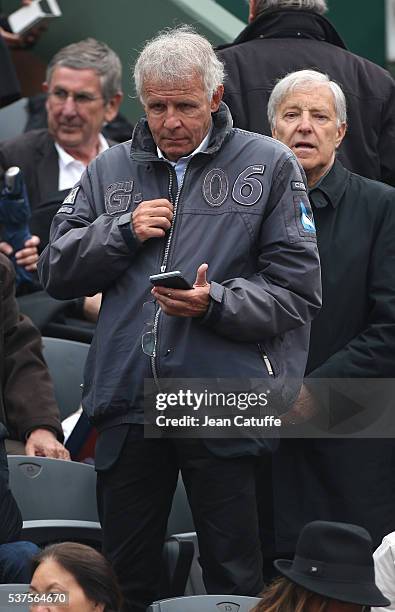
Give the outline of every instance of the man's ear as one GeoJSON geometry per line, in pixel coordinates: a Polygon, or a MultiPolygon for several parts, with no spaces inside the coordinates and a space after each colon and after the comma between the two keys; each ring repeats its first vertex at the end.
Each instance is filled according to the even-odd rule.
{"type": "Polygon", "coordinates": [[[249,15],[248,20],[250,24],[256,17],[256,5],[255,0],[249,0],[249,15]]]}
{"type": "Polygon", "coordinates": [[[347,125],[346,123],[342,123],[337,129],[336,144],[336,149],[339,147],[346,133],[347,129],[347,125]]]}
{"type": "Polygon", "coordinates": [[[218,109],[222,100],[223,95],[224,91],[224,87],[221,83],[221,85],[219,85],[217,89],[212,96],[210,104],[211,112],[216,112],[218,109]]]}
{"type": "Polygon", "coordinates": [[[123,98],[123,93],[119,92],[113,96],[106,104],[105,111],[105,121],[108,122],[112,121],[116,116],[118,114],[119,108],[123,98]]]}

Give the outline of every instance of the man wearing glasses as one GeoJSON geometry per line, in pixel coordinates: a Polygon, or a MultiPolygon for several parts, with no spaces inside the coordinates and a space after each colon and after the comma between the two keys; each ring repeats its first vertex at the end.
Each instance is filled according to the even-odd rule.
{"type": "MultiPolygon", "coordinates": [[[[122,98],[122,69],[118,55],[105,44],[94,39],[88,39],[63,47],[53,58],[48,65],[44,90],[47,94],[46,104],[48,129],[33,130],[0,144],[0,181],[7,168],[18,165],[23,172],[32,213],[31,230],[40,237],[42,248],[47,242],[50,223],[56,208],[79,179],[86,166],[100,153],[109,147],[108,143],[101,134],[102,126],[116,117],[122,98]]],[[[26,251],[22,265],[34,264],[37,259],[37,246],[26,251]]],[[[2,251],[9,256],[10,250],[3,244],[2,251]]]]}
{"type": "MultiPolygon", "coordinates": [[[[147,115],[137,124],[131,141],[110,149],[94,160],[52,222],[50,241],[39,263],[41,281],[53,296],[62,299],[103,291],[103,301],[85,373],[83,407],[100,432],[96,449],[99,512],[103,530],[103,547],[119,578],[128,612],[143,611],[158,594],[161,555],[174,491],[181,470],[196,526],[204,582],[209,593],[257,595],[262,587],[262,560],[259,544],[254,472],[256,457],[270,449],[263,427],[260,435],[219,439],[190,437],[190,427],[179,437],[144,438],[144,423],[150,420],[144,412],[144,379],[161,386],[160,379],[260,379],[266,389],[276,376],[284,392],[287,377],[298,379],[298,391],[307,354],[309,324],[320,307],[320,277],[314,226],[308,217],[311,212],[297,160],[287,148],[271,139],[235,130],[227,107],[222,104],[224,70],[208,41],[185,26],[159,34],[142,50],[135,67],[136,89],[147,115]],[[149,275],[181,270],[191,289],[151,285],[149,275]]],[[[296,395],[287,393],[286,409],[296,395]]],[[[176,274],[179,287],[186,281],[176,274]]]]}
{"type": "MultiPolygon", "coordinates": [[[[32,214],[29,224],[33,236],[25,243],[25,247],[15,254],[17,263],[29,271],[35,271],[38,259],[38,247],[44,248],[48,241],[50,225],[53,217],[69,191],[79,180],[87,165],[100,153],[109,148],[109,144],[101,133],[102,127],[116,117],[122,98],[122,67],[118,55],[104,43],[90,38],[68,45],[59,51],[49,63],[43,88],[47,95],[46,105],[48,128],[32,130],[10,140],[0,143],[0,187],[6,170],[14,165],[22,169],[32,214]]],[[[95,324],[100,303],[100,294],[84,299],[75,307],[71,304],[71,315],[75,329],[72,339],[84,339],[91,334],[91,326],[84,321],[80,324],[79,319],[85,319],[95,324]]],[[[41,293],[29,299],[29,303],[20,305],[24,312],[34,319],[36,310],[35,300],[41,300],[41,293]]],[[[13,253],[12,246],[0,238],[0,251],[10,257],[13,253]]],[[[54,305],[48,296],[42,296],[50,318],[54,305]]],[[[68,338],[69,331],[63,323],[61,331],[68,338]]]]}

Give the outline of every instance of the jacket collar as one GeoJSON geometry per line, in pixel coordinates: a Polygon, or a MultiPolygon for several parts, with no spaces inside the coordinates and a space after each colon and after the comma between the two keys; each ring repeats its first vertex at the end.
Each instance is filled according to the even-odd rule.
{"type": "Polygon", "coordinates": [[[309,199],[315,208],[324,208],[330,203],[334,209],[337,207],[347,187],[350,173],[344,167],[338,159],[335,159],[333,166],[317,186],[309,190],[309,199]]]}
{"type": "MultiPolygon", "coordinates": [[[[136,125],[132,136],[130,154],[131,158],[137,161],[158,161],[156,146],[151,134],[146,117],[142,117],[136,125]]],[[[207,149],[199,154],[215,154],[221,147],[225,139],[232,128],[233,122],[230,112],[226,104],[222,102],[217,112],[212,114],[212,129],[210,141],[207,149]]]]}
{"type": "Polygon", "coordinates": [[[218,47],[218,49],[222,49],[258,38],[303,38],[324,41],[346,49],[346,45],[331,23],[324,17],[312,11],[297,9],[274,9],[266,11],[247,26],[231,44],[218,47]]]}

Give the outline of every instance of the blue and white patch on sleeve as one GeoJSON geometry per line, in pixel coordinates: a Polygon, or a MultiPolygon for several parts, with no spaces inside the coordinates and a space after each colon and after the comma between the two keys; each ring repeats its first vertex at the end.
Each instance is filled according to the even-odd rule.
{"type": "Polygon", "coordinates": [[[299,205],[300,207],[300,214],[301,222],[303,227],[306,231],[315,233],[316,231],[315,225],[311,209],[310,212],[310,216],[303,201],[300,201],[299,205]]]}
{"type": "Polygon", "coordinates": [[[284,199],[283,204],[284,218],[289,241],[293,243],[307,241],[316,242],[316,229],[313,214],[309,200],[305,192],[300,192],[300,194],[293,196],[291,201],[284,199]]]}

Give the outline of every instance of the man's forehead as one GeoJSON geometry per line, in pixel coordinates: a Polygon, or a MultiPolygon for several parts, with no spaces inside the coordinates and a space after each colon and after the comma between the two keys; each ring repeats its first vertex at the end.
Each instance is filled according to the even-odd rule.
{"type": "Polygon", "coordinates": [[[311,110],[317,108],[325,108],[335,111],[335,100],[331,88],[324,84],[314,87],[299,87],[292,90],[285,94],[280,104],[280,107],[293,107],[311,110]]]}
{"type": "Polygon", "coordinates": [[[92,69],[79,69],[63,66],[56,66],[51,74],[50,85],[61,86],[63,83],[69,89],[77,90],[86,89],[101,89],[101,82],[98,73],[92,69]]]}
{"type": "Polygon", "coordinates": [[[177,95],[183,95],[187,96],[193,94],[198,94],[205,91],[202,78],[197,75],[190,75],[192,76],[182,79],[175,79],[171,81],[163,81],[159,79],[145,79],[143,86],[143,90],[146,96],[156,96],[169,97],[177,95]]]}

